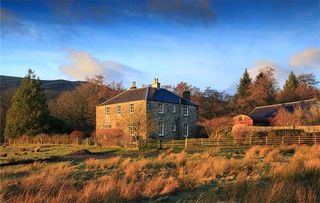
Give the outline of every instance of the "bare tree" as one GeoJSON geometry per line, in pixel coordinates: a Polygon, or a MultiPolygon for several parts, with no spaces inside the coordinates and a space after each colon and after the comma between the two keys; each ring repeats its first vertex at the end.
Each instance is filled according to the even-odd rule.
{"type": "Polygon", "coordinates": [[[205,119],[203,120],[198,124],[204,128],[209,137],[213,137],[219,139],[220,139],[222,135],[226,133],[227,131],[231,129],[232,122],[230,118],[226,117],[218,117],[220,118],[205,119]]]}
{"type": "Polygon", "coordinates": [[[153,117],[149,114],[147,113],[145,104],[141,103],[135,103],[133,107],[134,108],[133,112],[127,112],[122,116],[122,120],[121,123],[125,125],[124,127],[129,135],[131,135],[134,140],[138,143],[137,147],[139,148],[139,142],[140,142],[142,138],[147,138],[149,133],[156,129],[156,125],[155,125],[153,117]]]}

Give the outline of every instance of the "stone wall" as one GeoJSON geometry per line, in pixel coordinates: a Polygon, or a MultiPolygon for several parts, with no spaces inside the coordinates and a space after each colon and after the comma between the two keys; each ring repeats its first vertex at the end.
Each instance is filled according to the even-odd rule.
{"type": "MultiPolygon", "coordinates": [[[[96,130],[103,129],[105,128],[105,124],[111,124],[111,128],[114,129],[119,129],[123,130],[124,133],[129,134],[129,131],[127,123],[128,119],[137,120],[137,119],[141,119],[142,123],[146,123],[146,103],[145,99],[140,101],[136,101],[123,103],[114,104],[99,106],[96,107],[96,130]],[[129,104],[134,104],[135,114],[134,118],[129,117],[129,108],[129,104]],[[117,115],[117,106],[121,106],[121,115],[117,115]],[[110,107],[110,115],[106,115],[105,112],[106,107],[110,107]]],[[[146,136],[146,131],[144,130],[145,131],[141,133],[141,136],[146,136]]],[[[140,127],[145,128],[145,125],[140,127]]]]}
{"type": "Polygon", "coordinates": [[[167,139],[173,138],[175,139],[184,138],[182,130],[184,122],[189,125],[189,137],[196,137],[198,134],[198,129],[197,125],[198,119],[198,112],[197,107],[193,106],[188,106],[188,116],[183,115],[183,105],[168,103],[164,103],[164,113],[158,113],[158,104],[162,102],[147,101],[147,112],[149,116],[153,118],[153,123],[157,126],[156,130],[150,131],[148,132],[149,136],[153,138],[157,138],[161,137],[167,139]],[[158,135],[158,126],[159,122],[164,122],[164,135],[162,136],[158,135]],[[176,124],[176,131],[173,131],[173,125],[176,124]],[[176,111],[177,112],[173,113],[174,105],[176,107],[176,111]]]}
{"type": "Polygon", "coordinates": [[[115,104],[99,106],[96,107],[96,128],[97,130],[105,128],[105,124],[111,124],[111,128],[121,129],[124,133],[129,134],[129,130],[125,120],[128,119],[129,113],[129,104],[134,104],[135,108],[135,113],[139,113],[139,117],[143,117],[142,119],[144,123],[141,128],[145,129],[140,134],[140,136],[145,137],[148,135],[152,138],[158,138],[160,137],[166,139],[174,138],[175,139],[184,138],[183,133],[183,124],[185,123],[189,125],[189,137],[196,137],[198,134],[198,129],[197,125],[198,119],[198,112],[197,107],[193,106],[188,106],[188,116],[183,115],[183,105],[168,103],[164,103],[164,113],[158,113],[158,104],[161,102],[147,101],[143,100],[141,101],[136,101],[124,103],[115,104]],[[164,122],[164,135],[159,137],[158,132],[158,126],[159,122],[164,122]],[[118,105],[122,106],[121,107],[121,115],[118,115],[116,110],[118,105]],[[105,110],[106,106],[110,108],[110,115],[105,115],[105,110]],[[173,131],[173,125],[176,124],[176,131],[173,131]],[[176,111],[177,112],[173,113],[174,106],[176,106],[176,111]]]}

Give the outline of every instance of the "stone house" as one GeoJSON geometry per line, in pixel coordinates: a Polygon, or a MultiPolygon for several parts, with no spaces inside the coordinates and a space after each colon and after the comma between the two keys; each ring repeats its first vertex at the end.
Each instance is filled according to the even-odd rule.
{"type": "Polygon", "coordinates": [[[148,138],[177,139],[187,137],[194,137],[198,135],[198,129],[197,125],[198,119],[198,106],[190,101],[190,92],[186,91],[183,94],[183,98],[177,95],[164,88],[160,88],[160,84],[156,78],[153,82],[151,87],[137,88],[135,82],[133,82],[130,89],[96,106],[96,131],[107,129],[120,129],[125,133],[133,136],[138,135],[144,138],[148,138]]]}

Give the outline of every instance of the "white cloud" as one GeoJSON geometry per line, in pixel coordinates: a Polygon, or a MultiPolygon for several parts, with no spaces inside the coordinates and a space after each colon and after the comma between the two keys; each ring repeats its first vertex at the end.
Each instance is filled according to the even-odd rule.
{"type": "Polygon", "coordinates": [[[307,48],[303,50],[303,51],[292,56],[289,62],[290,65],[294,68],[303,68],[316,69],[320,69],[320,49],[318,48],[307,48]]]}
{"type": "Polygon", "coordinates": [[[249,73],[253,80],[258,74],[260,69],[266,68],[267,67],[271,67],[275,69],[275,77],[279,84],[282,85],[286,79],[290,71],[290,70],[284,68],[278,64],[272,61],[268,60],[259,60],[255,62],[253,67],[249,69],[248,70],[249,73]]]}
{"type": "Polygon", "coordinates": [[[75,79],[83,80],[87,77],[92,77],[98,74],[104,75],[106,81],[110,82],[115,81],[119,81],[128,82],[132,78],[141,78],[143,74],[140,71],[125,65],[112,61],[108,60],[104,61],[101,61],[94,57],[89,53],[84,51],[72,50],[68,50],[68,57],[69,63],[64,65],[59,66],[60,70],[67,75],[75,79]]]}

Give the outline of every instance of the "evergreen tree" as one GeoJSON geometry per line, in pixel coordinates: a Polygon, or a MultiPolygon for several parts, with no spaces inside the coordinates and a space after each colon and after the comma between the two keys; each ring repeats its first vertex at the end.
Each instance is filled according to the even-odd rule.
{"type": "Polygon", "coordinates": [[[282,102],[289,102],[299,100],[299,96],[297,94],[297,90],[300,84],[299,80],[293,72],[291,70],[291,72],[288,77],[283,87],[283,90],[279,93],[278,98],[279,101],[282,102]]]}
{"type": "Polygon", "coordinates": [[[258,105],[264,105],[273,104],[278,90],[277,86],[277,82],[274,76],[275,70],[275,69],[271,67],[267,67],[259,70],[259,72],[250,88],[250,95],[248,99],[249,100],[251,104],[258,105]]]}
{"type": "Polygon", "coordinates": [[[16,91],[12,99],[12,104],[10,108],[7,113],[6,119],[5,136],[7,138],[12,138],[20,136],[24,134],[31,136],[33,136],[39,133],[44,132],[48,130],[48,123],[49,112],[47,107],[46,100],[44,93],[40,87],[40,81],[36,77],[33,71],[29,69],[28,73],[22,81],[21,85],[16,91]]]}
{"type": "Polygon", "coordinates": [[[252,81],[248,72],[246,68],[245,71],[243,74],[242,78],[241,78],[239,83],[237,87],[237,95],[243,97],[244,97],[248,96],[249,90],[250,84],[251,86],[252,81]]]}
{"type": "Polygon", "coordinates": [[[283,88],[283,91],[286,92],[293,93],[294,95],[294,92],[299,85],[299,81],[295,74],[294,74],[292,70],[288,77],[288,79],[287,79],[283,88]]]}

